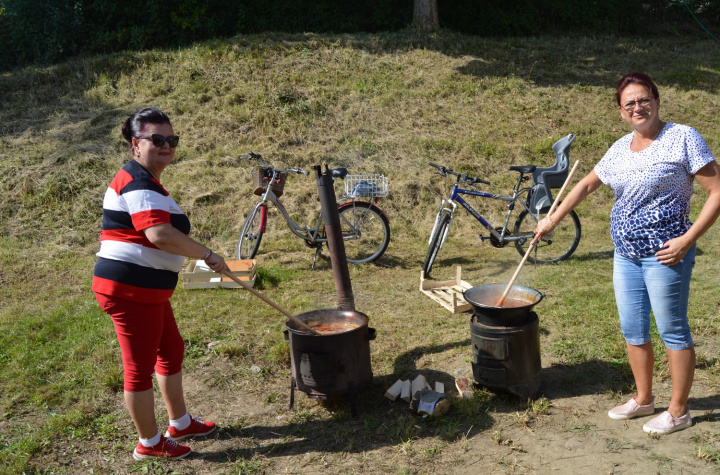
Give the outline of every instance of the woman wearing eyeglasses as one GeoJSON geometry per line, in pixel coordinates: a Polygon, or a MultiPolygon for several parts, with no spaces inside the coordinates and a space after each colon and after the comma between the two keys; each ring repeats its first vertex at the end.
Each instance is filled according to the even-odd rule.
{"type": "Polygon", "coordinates": [[[536,233],[542,236],[549,234],[562,219],[587,196],[604,184],[610,186],[616,198],[610,217],[610,232],[615,247],[613,280],[620,322],[637,391],[628,402],[609,410],[609,418],[623,420],[655,414],[655,397],[652,390],[654,355],[650,335],[650,314],[652,310],[659,333],[666,347],[672,381],[672,394],[666,410],[643,425],[643,430],[648,433],[667,434],[693,425],[687,403],[694,376],[695,353],[687,316],[690,280],[695,260],[696,241],[709,229],[720,213],[720,169],[704,138],[694,128],[660,120],[660,97],[657,87],[646,74],[630,73],[621,78],[615,91],[620,117],[634,129],[613,144],[593,170],[578,183],[557,210],[538,224],[536,233]],[[707,199],[694,224],[689,221],[690,203],[695,179],[707,193],[707,199]]]}
{"type": "Polygon", "coordinates": [[[101,244],[93,280],[92,288],[100,305],[112,318],[122,353],[124,376],[124,398],[140,438],[132,456],[137,460],[155,457],[185,458],[191,449],[174,441],[209,435],[216,430],[215,424],[190,417],[185,406],[182,382],[183,340],[179,333],[169,300],[176,286],[179,273],[185,258],[202,259],[215,272],[228,271],[224,259],[190,237],[190,222],[160,183],[161,174],[173,160],[179,139],[174,133],[168,116],[157,108],[147,107],[134,112],[122,126],[122,135],[129,144],[132,157],[115,176],[106,192],[103,203],[103,222],[100,238],[101,244]],[[154,372],[168,412],[170,424],[164,435],[159,432],[154,412],[153,373],[154,372]]]}

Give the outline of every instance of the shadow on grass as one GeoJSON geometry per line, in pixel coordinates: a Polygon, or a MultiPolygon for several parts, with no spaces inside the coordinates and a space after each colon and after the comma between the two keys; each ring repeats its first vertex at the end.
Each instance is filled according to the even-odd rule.
{"type": "MultiPolygon", "coordinates": [[[[435,260],[430,278],[436,279],[435,274],[443,275],[451,272],[442,269],[453,269],[460,265],[467,271],[482,271],[488,277],[504,275],[510,271],[516,269],[522,256],[510,253],[510,258],[504,256],[493,259],[492,263],[495,268],[491,271],[482,263],[488,258],[485,256],[479,256],[475,259],[468,257],[439,257],[435,260]]],[[[614,250],[578,253],[573,254],[568,260],[555,263],[545,264],[539,264],[525,263],[529,267],[533,266],[563,265],[564,262],[576,260],[582,262],[612,260],[614,256],[614,250]]],[[[385,255],[379,259],[376,265],[383,267],[398,267],[404,269],[416,266],[410,265],[405,261],[395,257],[385,255]]],[[[705,253],[699,248],[696,251],[696,256],[701,256],[705,253]]],[[[422,267],[422,261],[416,261],[418,270],[422,267]]]]}
{"type": "MultiPolygon", "coordinates": [[[[593,394],[613,393],[627,395],[635,393],[634,380],[628,362],[616,363],[597,360],[592,360],[572,365],[558,364],[542,370],[541,379],[540,395],[549,399],[576,397],[593,394]]],[[[716,422],[720,420],[720,414],[710,413],[701,414],[701,411],[720,411],[720,394],[714,394],[698,397],[694,397],[691,391],[689,405],[693,413],[693,421],[716,422]]],[[[669,401],[671,389],[664,389],[666,401],[669,401]]],[[[666,405],[656,407],[657,412],[668,409],[666,405]]],[[[704,369],[702,364],[698,364],[698,370],[704,369]]]]}
{"type": "MultiPolygon", "coordinates": [[[[330,413],[330,417],[301,409],[289,416],[286,422],[280,422],[276,425],[245,425],[242,421],[228,427],[223,427],[216,437],[219,440],[231,441],[230,446],[214,452],[203,452],[202,456],[205,461],[221,464],[251,460],[255,457],[283,457],[313,453],[351,453],[358,454],[384,447],[398,447],[398,451],[407,444],[415,444],[418,440],[442,438],[446,443],[472,437],[493,426],[494,420],[489,412],[489,401],[481,396],[469,400],[453,399],[451,409],[443,417],[425,418],[412,412],[405,401],[392,402],[382,396],[387,388],[383,382],[385,378],[374,378],[372,383],[358,394],[357,405],[358,417],[350,417],[349,403],[346,397],[338,397],[319,402],[330,413]]],[[[441,377],[448,377],[444,373],[423,371],[430,382],[441,377]]],[[[306,396],[296,392],[296,398],[306,396]]]]}
{"type": "MultiPolygon", "coordinates": [[[[442,382],[448,393],[455,390],[454,376],[445,372],[417,367],[417,361],[422,357],[460,347],[470,347],[470,338],[441,345],[416,347],[397,357],[393,374],[374,377],[371,383],[357,394],[357,417],[351,417],[349,399],[346,395],[317,402],[326,409],[330,416],[301,408],[289,415],[286,422],[279,422],[275,425],[247,425],[242,421],[222,429],[215,437],[219,440],[232,440],[232,447],[214,452],[203,452],[202,456],[205,461],[226,464],[230,461],[251,460],[254,456],[283,457],[320,451],[327,453],[362,453],[384,447],[402,446],[426,438],[440,438],[448,442],[469,438],[490,428],[494,422],[490,408],[504,401],[490,393],[478,391],[472,399],[451,398],[452,406],[443,417],[425,418],[410,411],[407,402],[400,400],[393,402],[383,396],[387,388],[398,379],[413,379],[419,374],[424,375],[429,383],[442,382]]],[[[296,404],[307,395],[296,390],[296,404]]],[[[509,401],[516,410],[516,403],[509,401]]]]}
{"type": "MultiPolygon", "coordinates": [[[[625,40],[608,37],[593,41],[570,41],[566,39],[546,37],[540,38],[504,38],[485,42],[462,38],[467,62],[456,69],[459,74],[483,78],[507,77],[541,87],[572,86],[613,88],[623,71],[649,71],[660,87],[672,86],[682,90],[702,90],[712,93],[717,93],[718,85],[715,59],[698,49],[689,55],[684,51],[670,52],[666,49],[659,49],[652,46],[652,39],[633,39],[625,40]],[[664,69],[664,64],[673,65],[664,69]]],[[[436,50],[449,54],[441,41],[437,41],[436,50]]],[[[686,41],[684,46],[693,52],[692,41],[686,41]]]]}
{"type": "Polygon", "coordinates": [[[614,250],[607,250],[609,251],[589,252],[580,254],[576,254],[571,258],[577,260],[581,262],[593,261],[604,260],[609,260],[613,259],[614,255],[614,250]]]}
{"type": "Polygon", "coordinates": [[[516,269],[522,257],[518,255],[516,260],[508,260],[503,256],[499,256],[491,261],[492,267],[491,268],[485,263],[486,257],[481,255],[474,259],[467,257],[437,258],[433,266],[431,279],[443,280],[437,276],[452,275],[459,264],[464,272],[481,272],[484,277],[489,278],[498,276],[502,276],[516,269]]]}
{"type": "Polygon", "coordinates": [[[455,377],[447,373],[424,368],[418,370],[417,361],[422,358],[435,353],[442,353],[449,350],[462,347],[471,348],[471,342],[469,328],[468,330],[468,338],[460,341],[437,345],[422,346],[410,349],[396,358],[393,373],[387,383],[392,384],[396,380],[392,378],[401,379],[414,379],[418,373],[422,373],[430,383],[437,381],[442,382],[446,388],[454,388],[455,377]]]}
{"type": "Polygon", "coordinates": [[[542,396],[550,399],[582,396],[592,394],[598,394],[610,392],[628,393],[632,391],[632,387],[634,382],[628,362],[612,362],[597,360],[590,360],[574,364],[556,364],[543,369],[541,373],[541,383],[540,392],[542,396]]]}

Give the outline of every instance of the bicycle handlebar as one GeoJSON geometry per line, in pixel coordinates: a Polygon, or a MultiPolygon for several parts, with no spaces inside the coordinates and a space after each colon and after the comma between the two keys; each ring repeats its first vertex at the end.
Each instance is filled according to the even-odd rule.
{"type": "Polygon", "coordinates": [[[251,151],[246,155],[240,156],[241,159],[254,159],[259,160],[263,157],[261,155],[251,151]]]}
{"type": "Polygon", "coordinates": [[[269,166],[262,159],[262,155],[249,151],[248,155],[244,155],[240,156],[241,159],[256,160],[260,161],[263,166],[269,170],[271,170],[279,175],[291,172],[294,172],[308,176],[311,172],[298,168],[291,168],[283,170],[279,170],[269,166]]]}
{"type": "Polygon", "coordinates": [[[267,167],[266,173],[268,174],[265,176],[269,176],[270,174],[278,176],[292,172],[305,175],[306,176],[310,174],[310,172],[299,168],[291,168],[282,170],[271,167],[267,167]]]}
{"type": "Polygon", "coordinates": [[[491,184],[489,181],[483,180],[476,177],[470,176],[466,173],[462,174],[455,172],[451,169],[444,166],[429,162],[431,166],[439,170],[442,176],[453,175],[457,177],[459,182],[463,182],[470,185],[474,185],[476,183],[481,183],[489,185],[491,184]]]}
{"type": "Polygon", "coordinates": [[[278,174],[286,173],[291,172],[295,172],[299,174],[302,174],[306,176],[309,175],[310,172],[299,168],[289,168],[291,169],[281,170],[283,171],[278,171],[278,174]]]}
{"type": "Polygon", "coordinates": [[[258,154],[251,151],[247,153],[249,154],[240,156],[241,159],[256,160],[257,160],[261,163],[263,167],[268,168],[269,168],[267,164],[262,160],[262,155],[258,154]]]}
{"type": "MultiPolygon", "coordinates": [[[[249,151],[247,155],[241,155],[239,159],[258,160],[262,164],[268,174],[278,174],[276,175],[286,174],[290,172],[293,172],[307,176],[311,173],[310,172],[299,168],[291,168],[283,170],[277,169],[265,163],[262,159],[262,155],[249,151]]],[[[331,170],[334,172],[339,172],[339,174],[334,174],[332,179],[338,178],[343,179],[347,174],[347,170],[343,168],[331,170]]]]}

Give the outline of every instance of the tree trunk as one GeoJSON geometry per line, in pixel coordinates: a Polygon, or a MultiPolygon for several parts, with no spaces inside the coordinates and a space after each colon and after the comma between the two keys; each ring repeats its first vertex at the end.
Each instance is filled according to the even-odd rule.
{"type": "Polygon", "coordinates": [[[412,25],[424,31],[431,32],[439,29],[439,22],[437,4],[437,0],[414,0],[413,19],[412,25]]]}

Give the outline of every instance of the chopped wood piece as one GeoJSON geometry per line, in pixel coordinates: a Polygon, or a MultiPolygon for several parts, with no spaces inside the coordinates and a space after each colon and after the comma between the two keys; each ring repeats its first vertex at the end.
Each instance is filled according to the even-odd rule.
{"type": "Polygon", "coordinates": [[[436,380],[434,390],[439,393],[444,393],[444,384],[441,382],[437,382],[436,380]]]}
{"type": "Polygon", "coordinates": [[[402,382],[401,395],[401,399],[402,399],[407,402],[410,403],[412,399],[411,392],[411,386],[412,384],[410,380],[406,380],[402,382]]]}
{"type": "Polygon", "coordinates": [[[416,393],[420,391],[424,388],[429,386],[425,377],[421,373],[412,381],[411,392],[411,398],[415,398],[416,393]]]}
{"type": "Polygon", "coordinates": [[[392,401],[394,401],[400,396],[402,388],[403,382],[402,380],[398,379],[386,392],[384,396],[392,401]]]}
{"type": "Polygon", "coordinates": [[[473,394],[473,386],[467,378],[457,378],[455,381],[456,387],[461,396],[465,399],[472,398],[473,394]]]}

